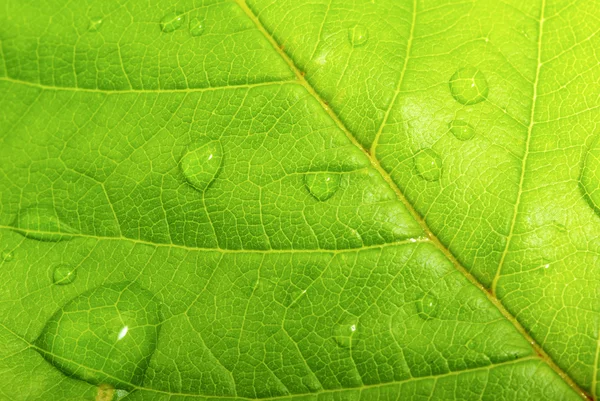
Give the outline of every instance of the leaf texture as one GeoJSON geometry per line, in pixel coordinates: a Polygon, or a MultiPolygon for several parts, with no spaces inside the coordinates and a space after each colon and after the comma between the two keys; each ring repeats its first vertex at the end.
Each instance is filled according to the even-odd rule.
{"type": "Polygon", "coordinates": [[[6,0],[0,4],[0,298],[0,400],[365,400],[597,400],[599,372],[600,285],[597,126],[600,82],[598,23],[594,1],[440,1],[436,0],[294,1],[27,1],[6,0]]]}

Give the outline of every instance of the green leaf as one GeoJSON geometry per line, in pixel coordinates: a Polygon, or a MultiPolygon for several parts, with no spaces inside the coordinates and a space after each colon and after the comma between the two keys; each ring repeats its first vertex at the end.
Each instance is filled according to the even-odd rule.
{"type": "Polygon", "coordinates": [[[194,400],[198,401],[264,399],[353,401],[432,400],[597,400],[600,392],[600,174],[598,138],[600,69],[597,4],[587,1],[338,0],[126,1],[4,0],[0,10],[0,400],[194,400]]]}

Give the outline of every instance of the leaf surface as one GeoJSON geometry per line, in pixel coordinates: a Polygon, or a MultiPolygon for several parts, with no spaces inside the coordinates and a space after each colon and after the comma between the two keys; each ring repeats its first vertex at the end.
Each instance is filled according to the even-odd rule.
{"type": "Polygon", "coordinates": [[[29,2],[8,0],[0,5],[0,272],[0,400],[243,400],[247,399],[334,400],[558,400],[598,399],[600,290],[597,120],[599,87],[598,23],[593,2],[393,1],[183,1],[29,2]]]}

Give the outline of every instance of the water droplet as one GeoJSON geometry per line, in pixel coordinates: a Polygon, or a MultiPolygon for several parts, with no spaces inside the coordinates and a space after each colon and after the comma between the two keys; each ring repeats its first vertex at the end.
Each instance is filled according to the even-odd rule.
{"type": "Polygon", "coordinates": [[[57,285],[64,285],[72,283],[75,279],[77,274],[76,269],[68,265],[60,264],[55,267],[53,271],[52,278],[53,283],[57,285]]]}
{"type": "Polygon", "coordinates": [[[470,349],[476,351],[483,351],[484,349],[484,345],[485,345],[482,338],[480,337],[476,337],[468,341],[467,346],[470,349]]]}
{"type": "Polygon", "coordinates": [[[334,340],[340,347],[347,348],[351,346],[352,342],[352,338],[355,334],[358,327],[358,323],[356,318],[350,317],[345,319],[339,323],[335,324],[332,329],[332,335],[334,340]]]}
{"type": "Polygon", "coordinates": [[[205,191],[218,174],[223,161],[223,152],[220,143],[216,141],[212,141],[207,143],[187,152],[183,157],[180,164],[181,170],[189,184],[200,191],[205,191]]]}
{"type": "Polygon", "coordinates": [[[476,68],[472,67],[458,69],[452,76],[449,84],[452,95],[460,104],[471,105],[482,101],[488,96],[488,83],[483,73],[476,68]]]}
{"type": "Polygon", "coordinates": [[[91,18],[89,24],[88,29],[90,32],[94,32],[99,30],[101,26],[103,21],[101,17],[93,17],[95,18],[91,18]]]}
{"type": "Polygon", "coordinates": [[[464,141],[471,139],[475,136],[475,131],[473,127],[465,121],[460,119],[456,119],[451,121],[449,125],[450,130],[455,137],[459,140],[464,141]]]}
{"type": "Polygon", "coordinates": [[[311,392],[315,392],[323,390],[321,384],[315,375],[311,373],[310,375],[305,377],[302,381],[306,388],[311,392]]]}
{"type": "Polygon", "coordinates": [[[420,151],[414,156],[414,164],[417,171],[419,175],[423,178],[428,181],[436,181],[440,178],[442,171],[442,162],[441,158],[433,149],[428,148],[420,151]]]}
{"type": "Polygon", "coordinates": [[[317,173],[307,173],[304,178],[305,186],[313,197],[320,201],[326,201],[334,195],[339,188],[341,178],[340,174],[325,172],[321,172],[317,173]]]}
{"type": "Polygon", "coordinates": [[[417,302],[416,306],[418,314],[422,319],[429,320],[438,316],[438,300],[433,294],[427,293],[419,300],[417,302]]]}
{"type": "Polygon", "coordinates": [[[350,42],[353,47],[359,47],[364,45],[368,41],[369,35],[368,28],[361,24],[358,24],[348,29],[348,38],[350,42]]]}
{"type": "Polygon", "coordinates": [[[579,182],[580,184],[580,188],[586,200],[595,212],[596,214],[600,216],[600,139],[599,135],[594,141],[584,158],[579,182]]]}
{"type": "Polygon", "coordinates": [[[135,283],[126,282],[101,286],[85,292],[71,300],[49,319],[35,343],[41,355],[58,369],[64,373],[95,385],[106,384],[120,389],[129,390],[142,383],[144,374],[155,349],[161,324],[160,305],[152,293],[135,283]]]}
{"type": "Polygon", "coordinates": [[[37,206],[28,208],[20,212],[17,218],[13,224],[15,231],[27,238],[42,241],[51,242],[55,242],[72,239],[72,236],[67,234],[73,234],[77,232],[74,229],[61,222],[55,210],[49,207],[37,206]]]}
{"type": "Polygon", "coordinates": [[[192,36],[199,36],[203,34],[205,30],[204,20],[201,19],[197,17],[195,17],[190,20],[189,26],[189,30],[192,36]]]}
{"type": "Polygon", "coordinates": [[[9,262],[13,260],[14,259],[14,255],[13,252],[6,250],[1,253],[1,259],[5,262],[9,262]]]}
{"type": "Polygon", "coordinates": [[[162,31],[167,33],[172,32],[180,28],[184,21],[184,16],[179,14],[176,12],[172,12],[167,14],[161,19],[160,25],[162,31]]]}

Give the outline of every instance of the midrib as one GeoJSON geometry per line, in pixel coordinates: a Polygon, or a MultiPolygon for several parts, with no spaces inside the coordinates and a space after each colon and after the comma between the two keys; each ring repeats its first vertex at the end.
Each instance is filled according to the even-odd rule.
{"type": "MultiPolygon", "coordinates": [[[[420,225],[432,242],[453,264],[456,268],[492,302],[501,313],[532,346],[534,350],[539,356],[544,361],[573,389],[585,400],[589,399],[587,393],[577,385],[571,377],[559,367],[545,351],[531,336],[515,317],[508,311],[497,297],[495,293],[487,291],[485,287],[465,268],[431,230],[424,219],[407,199],[388,173],[371,153],[362,146],[333,110],[309,82],[305,78],[304,74],[276,40],[246,3],[245,0],[234,0],[254,23],[258,29],[271,44],[275,50],[295,74],[297,78],[298,84],[302,85],[321,105],[323,109],[345,134],[351,142],[367,156],[371,164],[378,172],[420,225]]],[[[512,234],[520,200],[529,146],[529,142],[533,126],[535,107],[535,100],[539,77],[541,51],[541,31],[546,0],[542,0],[537,60],[536,75],[534,86],[534,98],[532,107],[525,154],[522,164],[523,169],[520,180],[518,197],[515,206],[510,232],[512,234]]],[[[511,236],[510,233],[501,264],[508,247],[511,236]]],[[[417,15],[413,15],[412,21],[414,25],[417,15]]],[[[404,58],[408,57],[409,46],[407,46],[407,53],[404,58]]],[[[416,13],[416,8],[413,7],[413,14],[416,13]]],[[[388,112],[394,106],[390,104],[388,112]]],[[[411,26],[411,33],[415,27],[411,26]]],[[[402,71],[403,76],[406,64],[402,71]]],[[[381,131],[385,123],[380,127],[381,131]]],[[[398,87],[402,84],[398,82],[398,87]]],[[[412,33],[410,38],[412,42],[412,33]]]]}

